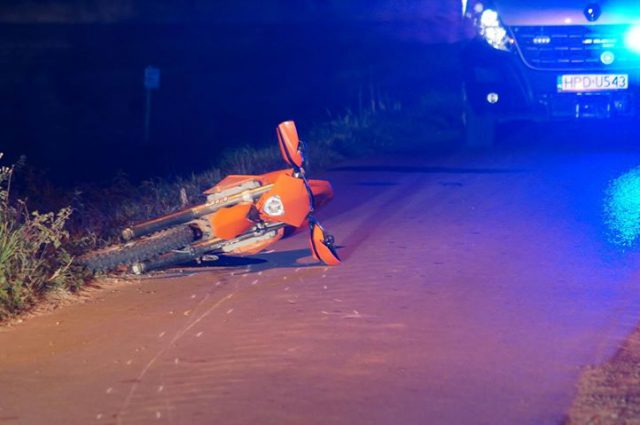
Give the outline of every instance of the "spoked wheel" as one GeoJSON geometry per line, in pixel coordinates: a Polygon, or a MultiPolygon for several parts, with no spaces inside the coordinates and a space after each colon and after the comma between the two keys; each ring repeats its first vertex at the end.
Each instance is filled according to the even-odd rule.
{"type": "Polygon", "coordinates": [[[167,229],[153,234],[147,237],[135,240],[122,245],[117,245],[86,254],[78,259],[78,263],[93,271],[107,271],[112,270],[121,265],[130,265],[137,262],[147,260],[166,252],[186,246],[198,238],[196,231],[187,225],[167,229]]]}

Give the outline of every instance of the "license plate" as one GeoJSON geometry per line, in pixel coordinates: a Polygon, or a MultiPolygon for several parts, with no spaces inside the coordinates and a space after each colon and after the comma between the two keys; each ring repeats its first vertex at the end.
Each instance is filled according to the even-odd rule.
{"type": "Polygon", "coordinates": [[[590,92],[616,90],[625,90],[629,88],[629,74],[569,74],[558,76],[558,92],[590,92]]]}

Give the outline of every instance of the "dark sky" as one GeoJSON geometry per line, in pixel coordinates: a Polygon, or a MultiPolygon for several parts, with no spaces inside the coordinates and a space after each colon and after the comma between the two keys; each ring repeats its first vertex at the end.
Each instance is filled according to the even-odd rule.
{"type": "Polygon", "coordinates": [[[230,145],[268,142],[278,120],[295,118],[303,128],[327,119],[327,110],[336,113],[363,105],[364,94],[380,96],[402,102],[410,102],[445,83],[456,84],[449,72],[432,72],[432,61],[455,63],[454,41],[460,38],[459,5],[453,0],[215,0],[0,0],[0,45],[5,53],[5,65],[0,73],[0,120],[6,136],[2,148],[9,159],[26,152],[31,164],[67,175],[73,181],[111,175],[118,168],[146,176],[197,169],[230,145]],[[143,69],[150,64],[162,69],[161,88],[153,94],[151,129],[154,146],[152,156],[142,141],[145,95],[142,83],[143,69]],[[186,155],[180,150],[188,145],[195,154],[186,155]],[[287,52],[286,61],[276,60],[287,52]]]}
{"type": "Polygon", "coordinates": [[[345,19],[380,20],[415,19],[431,19],[435,16],[444,16],[449,14],[451,10],[458,12],[458,2],[451,0],[314,0],[244,0],[240,1],[200,0],[3,0],[0,5],[0,20],[7,22],[111,22],[131,20],[190,20],[195,19],[214,20],[239,20],[243,21],[262,20],[272,21],[316,19],[323,16],[345,19]]]}
{"type": "Polygon", "coordinates": [[[460,3],[454,0],[247,0],[238,1],[219,0],[0,0],[0,22],[11,23],[88,23],[195,22],[228,23],[291,23],[329,21],[354,21],[399,24],[406,23],[412,27],[408,35],[423,42],[452,42],[460,39],[460,3]]]}

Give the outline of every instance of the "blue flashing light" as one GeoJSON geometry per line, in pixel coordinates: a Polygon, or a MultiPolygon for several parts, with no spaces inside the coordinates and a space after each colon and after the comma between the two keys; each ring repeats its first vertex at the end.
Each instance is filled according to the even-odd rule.
{"type": "Polygon", "coordinates": [[[497,12],[491,9],[487,9],[480,15],[480,22],[483,27],[500,27],[500,21],[497,12]]]}
{"type": "Polygon", "coordinates": [[[640,166],[612,181],[608,189],[605,204],[605,219],[615,242],[623,246],[629,247],[637,243],[640,239],[640,166]]]}
{"type": "Polygon", "coordinates": [[[508,35],[507,31],[501,22],[498,13],[492,9],[485,9],[479,14],[477,23],[480,33],[491,46],[497,49],[506,51],[509,50],[511,40],[508,35]]]}
{"type": "Polygon", "coordinates": [[[625,36],[625,44],[628,49],[636,53],[640,54],[640,25],[635,25],[630,28],[627,32],[625,36]]]}

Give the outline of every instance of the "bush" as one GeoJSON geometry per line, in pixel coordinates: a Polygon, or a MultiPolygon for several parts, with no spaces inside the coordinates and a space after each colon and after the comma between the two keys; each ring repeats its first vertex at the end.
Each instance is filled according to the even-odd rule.
{"type": "Polygon", "coordinates": [[[0,320],[31,306],[44,292],[52,288],[61,287],[72,289],[83,283],[82,274],[72,266],[72,256],[64,246],[69,240],[69,235],[64,227],[71,214],[71,208],[64,208],[56,212],[42,214],[36,211],[29,212],[24,202],[17,200],[12,202],[10,190],[14,167],[0,167],[0,320]]]}

